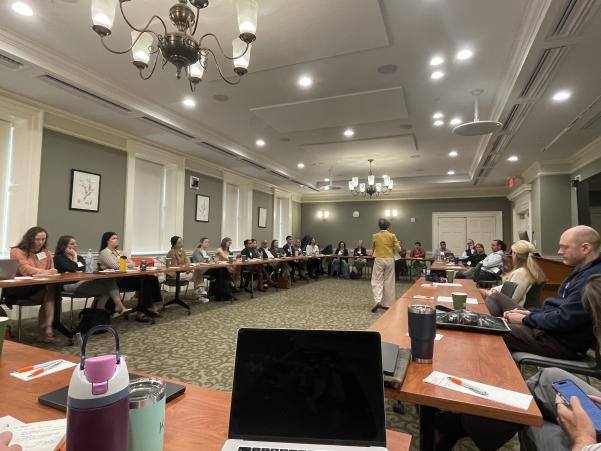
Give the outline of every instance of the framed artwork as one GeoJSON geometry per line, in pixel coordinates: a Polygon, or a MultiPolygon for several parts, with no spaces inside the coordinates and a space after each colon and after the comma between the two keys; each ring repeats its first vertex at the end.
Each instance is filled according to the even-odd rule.
{"type": "Polygon", "coordinates": [[[69,209],[82,211],[97,212],[99,211],[99,201],[100,191],[101,175],[93,173],[72,169],[71,172],[71,179],[70,200],[69,209]]]}
{"type": "Polygon", "coordinates": [[[266,228],[267,226],[267,209],[259,206],[258,211],[258,227],[261,228],[266,228]]]}
{"type": "Polygon", "coordinates": [[[209,222],[209,213],[210,197],[201,195],[196,195],[196,209],[195,220],[198,222],[209,222]]]}
{"type": "Polygon", "coordinates": [[[190,189],[194,189],[198,190],[199,188],[199,177],[191,176],[190,177],[190,189]]]}

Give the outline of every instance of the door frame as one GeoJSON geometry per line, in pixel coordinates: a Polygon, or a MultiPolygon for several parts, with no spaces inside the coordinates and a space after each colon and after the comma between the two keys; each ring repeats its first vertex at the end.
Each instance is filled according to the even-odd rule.
{"type": "Polygon", "coordinates": [[[436,244],[439,231],[438,222],[439,218],[452,217],[465,217],[494,216],[495,218],[495,225],[499,233],[498,239],[503,240],[503,232],[502,211],[462,211],[458,212],[432,212],[432,244],[434,249],[435,242],[436,244]]]}

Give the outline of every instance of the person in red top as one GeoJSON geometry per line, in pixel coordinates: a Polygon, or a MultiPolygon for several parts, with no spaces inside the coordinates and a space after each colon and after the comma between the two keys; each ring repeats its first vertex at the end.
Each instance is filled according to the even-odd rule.
{"type": "MultiPolygon", "coordinates": [[[[41,227],[36,226],[29,229],[24,235],[20,243],[10,249],[10,258],[18,261],[17,276],[49,275],[56,274],[58,270],[54,268],[52,255],[47,248],[47,231],[41,227]]],[[[56,296],[56,284],[43,284],[9,288],[4,289],[4,296],[9,306],[16,301],[26,299],[33,301],[41,305],[38,316],[40,331],[39,341],[46,343],[58,343],[53,334],[54,305],[56,296]]]]}
{"type": "MultiPolygon", "coordinates": [[[[414,248],[411,250],[410,255],[411,258],[426,258],[426,251],[422,246],[421,242],[418,241],[414,243],[414,248]]],[[[420,275],[426,267],[425,262],[419,261],[412,261],[411,264],[412,268],[420,275]]]]}

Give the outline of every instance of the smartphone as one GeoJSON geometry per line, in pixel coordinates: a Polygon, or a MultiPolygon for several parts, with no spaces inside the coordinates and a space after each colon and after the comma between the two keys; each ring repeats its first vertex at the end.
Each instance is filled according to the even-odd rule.
{"type": "Polygon", "coordinates": [[[601,408],[595,404],[572,380],[562,380],[564,381],[559,381],[552,384],[553,389],[557,392],[569,407],[569,401],[574,395],[578,398],[584,410],[588,415],[591,420],[596,431],[601,433],[601,408]]]}

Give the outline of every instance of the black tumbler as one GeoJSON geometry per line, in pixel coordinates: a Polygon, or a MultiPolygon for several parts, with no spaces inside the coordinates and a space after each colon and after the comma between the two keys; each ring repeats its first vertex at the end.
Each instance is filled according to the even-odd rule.
{"type": "Polygon", "coordinates": [[[436,332],[436,312],[435,307],[426,305],[408,305],[408,323],[409,335],[411,339],[411,348],[412,360],[417,363],[432,363],[434,340],[436,332]]]}

